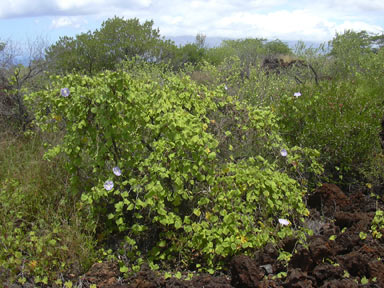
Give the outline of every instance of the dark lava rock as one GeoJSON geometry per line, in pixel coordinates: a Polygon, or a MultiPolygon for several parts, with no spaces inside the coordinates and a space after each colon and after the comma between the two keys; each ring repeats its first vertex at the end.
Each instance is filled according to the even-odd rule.
{"type": "Polygon", "coordinates": [[[260,264],[269,264],[275,262],[278,256],[279,256],[279,252],[273,244],[267,244],[264,248],[261,254],[260,259],[260,264]]]}
{"type": "Polygon", "coordinates": [[[310,254],[310,251],[301,245],[300,244],[297,248],[297,252],[291,257],[290,263],[289,263],[292,268],[299,268],[304,271],[309,271],[313,269],[314,265],[314,263],[310,254]]]}
{"type": "Polygon", "coordinates": [[[336,266],[329,264],[322,264],[317,266],[316,266],[312,273],[314,277],[315,276],[319,283],[322,283],[327,280],[327,281],[335,279],[338,279],[342,277],[344,272],[342,268],[340,266],[336,266]]]}
{"type": "Polygon", "coordinates": [[[234,256],[231,262],[231,269],[232,279],[231,283],[234,287],[245,288],[259,287],[259,282],[263,279],[264,275],[263,271],[259,267],[256,262],[249,257],[244,255],[234,256]]]}
{"type": "Polygon", "coordinates": [[[325,183],[320,187],[310,196],[308,200],[308,204],[310,208],[314,208],[322,212],[327,216],[331,216],[340,209],[342,210],[350,205],[350,200],[338,186],[334,184],[325,183]]]}
{"type": "Polygon", "coordinates": [[[332,253],[331,247],[328,241],[323,238],[325,237],[321,236],[315,236],[310,239],[309,248],[309,249],[311,253],[312,259],[314,263],[318,263],[322,261],[323,259],[327,257],[332,256],[333,252],[332,253]]]}
{"type": "MultiPolygon", "coordinates": [[[[129,282],[130,282],[129,288],[151,288],[164,287],[165,285],[165,281],[164,279],[157,276],[155,272],[149,269],[148,265],[142,265],[140,272],[135,276],[131,278],[129,282]]],[[[184,287],[182,286],[171,286],[174,287],[184,287]]]]}
{"type": "Polygon", "coordinates": [[[299,246],[296,253],[292,257],[290,262],[290,266],[294,268],[299,268],[303,271],[310,272],[317,264],[321,263],[323,259],[328,257],[333,256],[334,253],[331,246],[324,236],[313,236],[308,239],[309,243],[309,249],[304,248],[303,246],[299,246]]]}
{"type": "Polygon", "coordinates": [[[384,263],[380,262],[382,261],[374,260],[368,264],[368,269],[369,273],[372,278],[376,277],[377,281],[377,283],[379,286],[380,287],[384,287],[384,263]]]}
{"type": "Polygon", "coordinates": [[[370,228],[371,223],[374,216],[374,213],[368,213],[356,212],[352,213],[348,212],[341,212],[343,211],[335,213],[335,224],[341,228],[341,229],[345,227],[350,228],[349,231],[352,232],[357,231],[357,232],[369,230],[370,228]]]}
{"type": "Polygon", "coordinates": [[[355,288],[359,287],[357,283],[354,281],[350,279],[343,279],[341,280],[335,280],[327,281],[323,286],[322,284],[321,288],[355,288]]]}
{"type": "Polygon", "coordinates": [[[337,240],[335,244],[336,245],[335,250],[336,253],[341,254],[346,254],[350,252],[355,248],[353,247],[358,247],[359,244],[361,240],[358,234],[348,230],[347,231],[343,233],[338,235],[336,240],[337,240]]]}
{"type": "Polygon", "coordinates": [[[285,286],[282,286],[281,281],[278,279],[273,279],[275,280],[269,279],[264,279],[259,285],[258,287],[261,288],[282,288],[285,286]]]}
{"type": "Polygon", "coordinates": [[[214,276],[216,277],[209,275],[199,275],[201,276],[194,277],[191,282],[189,286],[185,286],[188,287],[195,287],[216,288],[231,288],[233,287],[230,282],[231,282],[230,279],[224,276],[214,276]]]}
{"type": "Polygon", "coordinates": [[[362,277],[368,274],[368,263],[370,262],[371,258],[368,256],[361,253],[357,251],[353,251],[353,252],[338,257],[340,261],[352,276],[358,276],[362,277]]]}
{"type": "Polygon", "coordinates": [[[377,208],[375,201],[372,201],[372,197],[368,196],[370,195],[365,195],[362,191],[358,191],[350,195],[350,200],[351,206],[346,209],[343,210],[347,211],[351,211],[353,212],[357,210],[360,210],[365,213],[371,212],[375,212],[377,208]]]}
{"type": "Polygon", "coordinates": [[[290,270],[288,275],[285,281],[284,286],[290,288],[308,288],[317,287],[316,284],[316,280],[305,272],[304,272],[300,269],[293,269],[291,270],[290,270]]]}
{"type": "Polygon", "coordinates": [[[336,225],[341,228],[341,229],[345,227],[349,228],[356,224],[363,219],[364,219],[364,215],[361,213],[353,213],[341,211],[337,212],[336,212],[334,216],[335,218],[335,225],[336,225]]]}
{"type": "Polygon", "coordinates": [[[102,263],[95,263],[86,274],[82,278],[84,282],[91,284],[96,284],[97,287],[123,287],[118,282],[118,278],[120,275],[119,268],[117,264],[112,262],[104,262],[102,263]]]}

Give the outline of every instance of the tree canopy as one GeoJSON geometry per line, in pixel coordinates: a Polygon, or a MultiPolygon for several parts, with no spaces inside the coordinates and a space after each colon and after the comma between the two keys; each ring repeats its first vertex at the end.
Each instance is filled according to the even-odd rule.
{"type": "Polygon", "coordinates": [[[100,29],[92,32],[82,33],[74,37],[62,37],[54,44],[47,49],[46,53],[51,70],[57,73],[65,73],[73,71],[93,74],[104,69],[112,69],[123,60],[134,57],[138,57],[150,62],[159,62],[163,59],[168,59],[169,55],[168,50],[171,50],[173,43],[160,37],[159,30],[153,27],[153,21],[146,21],[141,24],[137,18],[129,19],[114,17],[103,22],[100,29]]]}

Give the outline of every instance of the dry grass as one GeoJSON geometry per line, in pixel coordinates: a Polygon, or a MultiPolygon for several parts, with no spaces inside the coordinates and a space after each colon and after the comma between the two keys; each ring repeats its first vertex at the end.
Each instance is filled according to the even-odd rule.
{"type": "MultiPolygon", "coordinates": [[[[20,280],[21,275],[27,275],[32,279],[37,275],[54,281],[59,275],[83,273],[95,260],[96,255],[94,251],[95,242],[93,238],[94,225],[89,210],[79,205],[78,197],[70,192],[68,182],[69,175],[64,168],[65,158],[59,157],[53,161],[43,160],[45,149],[43,145],[42,135],[35,134],[27,136],[8,133],[2,133],[0,140],[0,241],[7,249],[0,250],[0,270],[5,277],[16,281],[20,280]],[[28,267],[27,263],[32,263],[28,267]]],[[[0,278],[0,284],[5,280],[0,278]]]]}

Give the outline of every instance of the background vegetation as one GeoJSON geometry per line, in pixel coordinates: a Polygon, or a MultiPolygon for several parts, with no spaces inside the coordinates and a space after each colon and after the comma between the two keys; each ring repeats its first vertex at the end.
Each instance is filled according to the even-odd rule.
{"type": "Polygon", "coordinates": [[[179,47],[162,37],[151,20],[141,24],[137,19],[126,19],[115,17],[104,22],[99,30],[61,38],[54,44],[46,47],[41,40],[31,44],[29,65],[16,64],[17,49],[9,40],[0,45],[0,248],[0,281],[56,286],[70,285],[96,261],[109,260],[118,261],[121,272],[137,271],[142,263],[148,262],[152,269],[171,270],[185,269],[211,272],[225,268],[226,260],[238,253],[251,254],[268,243],[276,243],[289,236],[303,242],[310,231],[303,228],[308,212],[305,205],[307,195],[321,183],[330,181],[350,190],[368,187],[379,193],[383,187],[383,85],[384,63],[383,36],[350,31],[335,35],[333,40],[317,48],[307,47],[299,41],[293,50],[280,40],[252,39],[226,40],[218,47],[206,48],[204,35],[197,35],[195,42],[179,47]]]}

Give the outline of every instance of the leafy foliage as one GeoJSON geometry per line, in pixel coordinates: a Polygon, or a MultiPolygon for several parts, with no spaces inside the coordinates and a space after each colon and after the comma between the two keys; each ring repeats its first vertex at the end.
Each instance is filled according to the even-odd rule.
{"type": "Polygon", "coordinates": [[[106,69],[114,69],[117,64],[124,60],[135,57],[139,57],[146,61],[159,62],[170,59],[174,52],[173,45],[170,41],[161,39],[158,29],[153,28],[153,21],[145,21],[142,25],[137,18],[129,19],[114,17],[103,22],[101,28],[93,32],[81,33],[74,38],[65,36],[60,38],[57,42],[48,48],[46,52],[46,57],[52,72],[60,74],[68,73],[73,71],[84,73],[91,75],[106,69]]]}
{"type": "Polygon", "coordinates": [[[224,40],[220,46],[209,49],[208,48],[206,60],[215,65],[221,64],[225,59],[234,56],[239,58],[242,64],[247,67],[252,66],[256,66],[260,63],[262,58],[267,57],[277,56],[284,55],[289,55],[293,53],[287,44],[277,39],[272,41],[266,41],[266,39],[258,38],[245,38],[247,39],[229,40],[224,40]]]}
{"type": "Polygon", "coordinates": [[[381,232],[384,227],[384,214],[382,210],[377,210],[371,224],[371,229],[373,237],[379,239],[383,236],[381,232]]]}
{"type": "Polygon", "coordinates": [[[266,54],[269,56],[282,55],[288,55],[292,54],[292,51],[287,44],[278,39],[275,40],[271,41],[270,41],[264,44],[264,49],[266,50],[266,54]]]}
{"type": "Polygon", "coordinates": [[[296,98],[292,94],[285,97],[279,105],[280,122],[286,138],[293,145],[302,145],[320,150],[322,160],[328,173],[335,181],[340,181],[339,175],[349,176],[345,180],[350,183],[359,178],[359,170],[363,163],[367,163],[372,156],[379,151],[379,142],[378,135],[380,127],[380,121],[381,101],[375,94],[371,94],[366,90],[361,90],[357,83],[337,82],[331,82],[320,85],[316,90],[308,87],[302,87],[301,92],[302,96],[296,98]]]}
{"type": "MultiPolygon", "coordinates": [[[[97,217],[107,224],[102,231],[118,232],[125,236],[126,253],[129,258],[134,259],[143,252],[153,261],[176,262],[180,253],[186,260],[185,265],[204,262],[208,268],[215,267],[225,257],[260,247],[271,241],[293,235],[304,236],[299,227],[295,230],[277,225],[276,215],[289,218],[298,225],[307,212],[302,198],[306,190],[300,171],[320,172],[315,162],[306,164],[312,152],[297,148],[289,149],[279,136],[274,114],[268,109],[253,108],[228,96],[222,87],[212,90],[196,84],[189,79],[164,74],[162,81],[154,82],[142,74],[139,80],[122,71],[102,73],[94,77],[74,75],[54,79],[48,90],[39,92],[31,96],[30,100],[39,106],[36,116],[41,129],[57,131],[61,129],[65,132],[63,143],[51,148],[47,156],[52,157],[62,152],[67,155],[73,184],[80,183],[81,174],[93,188],[82,190],[82,201],[90,205],[97,217]],[[280,155],[281,148],[286,148],[289,154],[287,158],[280,155]],[[70,94],[59,94],[62,87],[69,88],[70,94]],[[197,250],[197,254],[191,255],[191,249],[197,250]],[[290,164],[293,159],[297,160],[297,165],[290,164]]],[[[77,185],[79,190],[85,185],[77,185]]]]}
{"type": "Polygon", "coordinates": [[[375,50],[373,46],[376,40],[381,39],[376,36],[371,36],[368,32],[364,31],[356,32],[348,30],[343,33],[337,34],[330,43],[331,49],[330,56],[334,57],[334,75],[343,79],[359,76],[359,75],[368,72],[365,68],[365,63],[368,59],[372,58],[375,50]]]}

